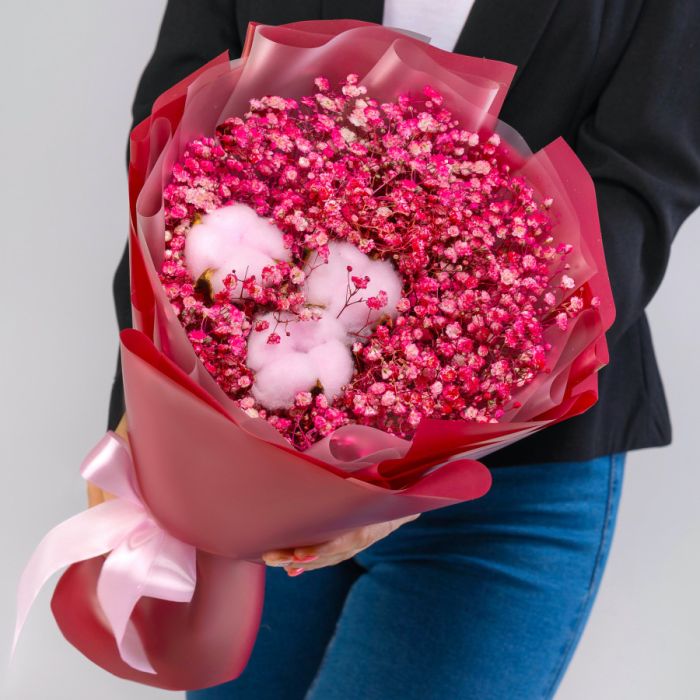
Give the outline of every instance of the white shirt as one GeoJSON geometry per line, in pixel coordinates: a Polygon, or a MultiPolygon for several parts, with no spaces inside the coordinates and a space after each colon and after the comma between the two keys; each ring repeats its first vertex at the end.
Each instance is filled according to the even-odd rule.
{"type": "Polygon", "coordinates": [[[432,45],[447,51],[453,51],[457,40],[466,21],[475,0],[385,0],[382,25],[386,26],[411,30],[430,37],[432,45]]]}

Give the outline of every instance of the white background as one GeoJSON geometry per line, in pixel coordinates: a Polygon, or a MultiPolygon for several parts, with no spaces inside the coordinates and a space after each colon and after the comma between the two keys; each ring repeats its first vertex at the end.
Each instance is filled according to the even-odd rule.
{"type": "MultiPolygon", "coordinates": [[[[110,284],[127,232],[125,153],[132,100],[137,80],[154,46],[164,0],[3,2],[0,8],[2,91],[0,99],[0,175],[2,263],[0,334],[2,484],[0,490],[2,576],[0,580],[0,658],[7,660],[14,621],[14,595],[18,575],[35,545],[49,528],[85,507],[85,486],[77,471],[80,460],[105,430],[108,398],[116,360],[116,326],[110,284]]],[[[618,521],[608,567],[588,626],[556,700],[693,700],[700,697],[698,625],[700,616],[698,544],[700,540],[700,461],[697,456],[700,383],[695,364],[700,349],[697,270],[700,257],[700,214],[696,213],[680,230],[665,281],[649,308],[652,330],[672,413],[674,440],[672,446],[629,454],[618,521]]],[[[55,576],[40,596],[26,626],[12,666],[3,676],[0,697],[15,700],[142,700],[163,697],[170,694],[118,680],[88,662],[60,636],[48,607],[55,576]]]]}

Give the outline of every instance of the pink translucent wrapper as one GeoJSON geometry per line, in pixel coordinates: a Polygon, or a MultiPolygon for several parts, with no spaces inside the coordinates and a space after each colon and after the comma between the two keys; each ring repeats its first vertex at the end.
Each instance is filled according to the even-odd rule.
{"type": "Polygon", "coordinates": [[[515,66],[441,51],[414,37],[373,24],[346,20],[304,22],[275,27],[258,25],[249,31],[245,56],[232,62],[223,54],[159,97],[149,117],[131,133],[130,194],[131,219],[130,244],[132,307],[135,328],[121,333],[122,362],[130,441],[138,483],[148,509],[168,533],[197,548],[197,588],[190,604],[142,598],[132,616],[157,675],[144,674],[123,663],[93,595],[103,557],[72,565],[60,580],[51,604],[65,637],[96,663],[119,676],[169,689],[190,689],[213,685],[235,677],[243,670],[253,646],[264,588],[264,567],[259,556],[267,550],[320,543],[355,527],[426,511],[480,497],[490,487],[490,474],[477,459],[537,430],[585,411],[598,399],[597,371],[609,361],[604,333],[614,320],[614,307],[604,259],[593,184],[582,164],[561,138],[533,155],[515,132],[497,119],[515,66]],[[317,74],[336,82],[354,71],[373,97],[389,101],[406,90],[419,91],[428,83],[443,93],[446,105],[469,130],[494,130],[516,149],[520,169],[542,197],[554,197],[555,239],[573,244],[571,273],[586,301],[596,295],[602,303],[579,314],[564,332],[555,326],[546,331],[552,347],[546,372],[514,396],[522,405],[507,412],[498,425],[424,419],[410,442],[364,426],[345,426],[303,453],[296,451],[266,421],[250,418],[228,398],[200,363],[164,293],[157,275],[164,256],[164,208],[161,194],[171,167],[191,138],[212,134],[217,123],[246,111],[249,98],[271,93],[296,98],[308,93],[317,74]]]}

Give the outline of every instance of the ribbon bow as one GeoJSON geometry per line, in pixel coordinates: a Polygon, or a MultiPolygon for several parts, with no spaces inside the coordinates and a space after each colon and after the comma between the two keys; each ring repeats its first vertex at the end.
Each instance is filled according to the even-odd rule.
{"type": "Polygon", "coordinates": [[[130,619],[133,609],[143,595],[175,602],[190,602],[196,586],[196,548],[171,536],[155,521],[142,500],[136,481],[129,445],[120,437],[109,430],[83,460],[80,470],[82,477],[117,497],[78,514],[61,523],[48,532],[36,548],[21,575],[17,595],[17,616],[11,655],[33,602],[46,581],[61,568],[109,552],[100,572],[97,585],[97,598],[114,634],[121,658],[134,669],[149,673],[156,673],[149,661],[138,633],[130,619]]]}

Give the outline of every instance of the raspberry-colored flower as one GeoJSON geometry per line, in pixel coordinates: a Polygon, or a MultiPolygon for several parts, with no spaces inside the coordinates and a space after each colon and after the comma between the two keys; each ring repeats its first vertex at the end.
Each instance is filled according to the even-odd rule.
{"type": "Polygon", "coordinates": [[[552,244],[549,211],[554,198],[539,200],[525,179],[512,173],[508,149],[496,134],[477,134],[460,128],[439,92],[427,84],[421,96],[399,95],[395,102],[378,102],[352,73],[336,90],[323,75],[312,81],[317,91],[296,101],[272,95],[251,100],[249,113],[220,123],[214,137],[189,142],[164,191],[167,237],[161,280],[197,354],[221,386],[249,414],[266,418],[301,450],[351,420],[409,438],[423,417],[450,417],[486,422],[501,418],[514,390],[528,384],[545,366],[544,332],[551,324],[566,331],[570,319],[587,307],[583,295],[565,293],[577,287],[565,259],[573,249],[569,243],[552,244]]]}

